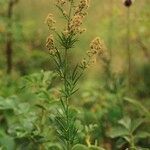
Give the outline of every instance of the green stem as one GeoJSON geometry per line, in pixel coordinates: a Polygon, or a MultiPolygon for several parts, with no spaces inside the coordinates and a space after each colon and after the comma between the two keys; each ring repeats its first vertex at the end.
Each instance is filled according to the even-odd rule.
{"type": "MultiPolygon", "coordinates": [[[[64,69],[64,82],[65,94],[67,90],[67,95],[65,95],[65,102],[66,108],[66,112],[65,116],[66,114],[67,128],[67,137],[68,135],[67,140],[67,150],[70,150],[71,147],[70,142],[70,129],[69,114],[69,101],[70,93],[68,93],[69,91],[68,92],[67,82],[68,78],[67,78],[69,73],[68,72],[68,50],[69,49],[65,48],[64,61],[65,62],[64,69]]],[[[73,1],[71,1],[70,4],[70,6],[68,18],[68,23],[67,25],[69,30],[69,25],[71,17],[72,7],[73,1]]]]}
{"type": "MultiPolygon", "coordinates": [[[[70,79],[69,76],[69,71],[68,54],[68,46],[64,46],[64,52],[62,61],[64,65],[63,66],[62,70],[58,67],[60,73],[61,71],[63,75],[59,77],[64,80],[63,81],[63,94],[61,99],[61,103],[63,112],[63,118],[65,118],[66,125],[65,130],[66,128],[66,135],[67,137],[65,139],[65,146],[66,150],[70,150],[72,146],[72,141],[70,133],[73,133],[71,132],[72,128],[70,126],[71,122],[70,121],[70,115],[69,104],[69,100],[71,96],[71,90],[72,86],[68,85],[69,79],[70,79]]],[[[72,10],[73,0],[71,0],[70,3],[70,7],[68,16],[68,20],[67,25],[69,31],[69,25],[71,18],[72,10]]]]}
{"type": "MultiPolygon", "coordinates": [[[[69,122],[69,98],[68,91],[67,94],[66,96],[65,94],[65,102],[66,108],[66,112],[65,116],[66,114],[67,128],[67,137],[68,135],[67,140],[68,138],[67,145],[67,150],[71,149],[70,148],[70,134],[69,136],[70,132],[69,125],[70,127],[69,122]]],[[[65,60],[64,74],[64,84],[65,92],[69,90],[67,88],[67,80],[68,66],[68,53],[67,55],[68,51],[69,50],[65,49],[65,53],[64,60],[65,58],[64,62],[65,60]]]]}
{"type": "Polygon", "coordinates": [[[64,98],[65,96],[64,103],[65,107],[63,108],[65,108],[64,113],[66,120],[67,126],[66,131],[67,129],[67,137],[66,146],[67,150],[70,150],[70,130],[69,125],[70,127],[69,116],[69,101],[70,93],[69,93],[67,84],[69,83],[67,83],[68,77],[68,49],[65,49],[64,54],[64,67],[63,72],[64,76],[63,74],[64,78],[63,77],[64,81],[64,89],[65,93],[64,98]]]}
{"type": "Polygon", "coordinates": [[[111,18],[109,23],[108,34],[108,45],[110,56],[110,62],[112,58],[112,43],[113,41],[112,42],[113,38],[112,40],[113,31],[113,27],[114,23],[113,25],[114,19],[113,13],[114,7],[113,3],[114,4],[113,0],[110,0],[111,5],[110,6],[110,16],[111,18]]]}
{"type": "Polygon", "coordinates": [[[128,8],[127,13],[127,48],[128,62],[128,80],[129,92],[131,89],[131,56],[130,41],[130,8],[128,8]]]}
{"type": "Polygon", "coordinates": [[[134,142],[134,138],[132,134],[130,136],[130,149],[132,150],[136,150],[136,148],[134,142]]]}

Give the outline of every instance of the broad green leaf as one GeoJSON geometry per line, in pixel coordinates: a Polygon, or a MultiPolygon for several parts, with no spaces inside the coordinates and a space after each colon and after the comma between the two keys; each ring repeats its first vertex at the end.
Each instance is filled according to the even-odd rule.
{"type": "Polygon", "coordinates": [[[14,109],[15,107],[17,102],[15,97],[12,97],[5,99],[1,97],[0,98],[0,108],[1,110],[14,109]]]}
{"type": "Polygon", "coordinates": [[[131,119],[128,117],[124,117],[123,119],[119,120],[119,124],[123,126],[128,130],[130,130],[131,126],[131,119]]]}
{"type": "Polygon", "coordinates": [[[18,104],[18,105],[15,109],[16,114],[18,115],[25,114],[29,112],[30,107],[29,103],[22,103],[18,104]]]}
{"type": "Polygon", "coordinates": [[[139,139],[140,138],[150,138],[150,133],[148,132],[143,131],[139,131],[135,136],[135,138],[139,139]]]}
{"type": "Polygon", "coordinates": [[[129,135],[129,133],[127,129],[120,127],[116,128],[114,128],[108,133],[111,138],[114,138],[121,137],[129,135]]]}
{"type": "Polygon", "coordinates": [[[143,119],[137,119],[132,121],[131,130],[132,134],[134,131],[135,133],[137,129],[141,126],[144,121],[143,119]]]}

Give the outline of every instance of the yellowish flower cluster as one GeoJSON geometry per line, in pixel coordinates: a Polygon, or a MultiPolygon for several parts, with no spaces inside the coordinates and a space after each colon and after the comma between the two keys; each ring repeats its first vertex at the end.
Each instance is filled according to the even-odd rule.
{"type": "Polygon", "coordinates": [[[80,66],[83,70],[84,69],[88,68],[90,63],[89,62],[86,58],[83,58],[83,59],[80,66]]]}
{"type": "Polygon", "coordinates": [[[57,51],[54,45],[54,40],[53,35],[51,35],[47,38],[46,42],[46,46],[48,49],[51,55],[55,55],[56,51],[57,51]]]}
{"type": "Polygon", "coordinates": [[[102,40],[98,37],[97,37],[93,40],[92,41],[90,44],[90,51],[87,52],[89,56],[100,54],[103,54],[105,48],[105,44],[104,44],[103,40],[102,40]]]}
{"type": "Polygon", "coordinates": [[[66,2],[66,0],[57,0],[56,3],[60,5],[64,5],[66,2]]]}
{"type": "Polygon", "coordinates": [[[70,33],[74,33],[75,34],[80,33],[80,34],[86,30],[84,28],[83,30],[80,26],[82,25],[83,17],[82,16],[77,14],[77,15],[74,16],[71,20],[69,24],[69,25],[68,29],[70,33]]]}
{"type": "Polygon", "coordinates": [[[103,55],[106,49],[105,45],[103,41],[104,40],[102,40],[98,37],[96,37],[90,44],[90,50],[88,51],[87,52],[88,59],[84,58],[82,62],[81,63],[81,67],[85,69],[86,68],[90,65],[96,62],[96,57],[99,55],[103,55]]]}
{"type": "Polygon", "coordinates": [[[89,0],[82,0],[78,3],[80,4],[75,8],[75,14],[78,14],[84,17],[87,13],[87,10],[89,6],[89,0]]]}
{"type": "Polygon", "coordinates": [[[87,15],[87,9],[89,5],[89,0],[81,0],[79,3],[79,4],[75,9],[74,15],[73,16],[69,23],[68,29],[68,33],[79,34],[81,34],[85,31],[87,30],[85,28],[81,28],[81,26],[83,22],[84,17],[87,15]]]}
{"type": "Polygon", "coordinates": [[[53,14],[50,13],[47,17],[45,21],[45,22],[48,26],[50,30],[55,30],[54,24],[57,22],[54,20],[53,14]]]}

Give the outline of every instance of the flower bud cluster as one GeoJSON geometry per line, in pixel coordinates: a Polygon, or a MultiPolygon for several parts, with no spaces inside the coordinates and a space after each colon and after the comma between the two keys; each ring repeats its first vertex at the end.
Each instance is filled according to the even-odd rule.
{"type": "Polygon", "coordinates": [[[83,16],[85,16],[87,14],[87,10],[89,6],[89,0],[82,0],[78,3],[80,4],[75,8],[75,14],[79,14],[83,16]]]}
{"type": "Polygon", "coordinates": [[[83,22],[84,17],[87,15],[87,10],[89,6],[89,1],[87,0],[81,0],[75,9],[74,15],[73,16],[69,23],[68,30],[67,28],[68,32],[68,33],[72,33],[76,35],[77,34],[81,34],[87,30],[85,28],[81,28],[81,26],[83,22]]]}
{"type": "Polygon", "coordinates": [[[86,30],[82,28],[81,27],[81,26],[83,22],[83,17],[82,16],[77,14],[78,15],[73,16],[73,17],[70,22],[69,25],[69,27],[68,28],[70,33],[77,34],[79,33],[80,34],[84,32],[86,30]]]}
{"type": "Polygon", "coordinates": [[[87,52],[89,56],[90,57],[94,55],[101,54],[103,54],[105,48],[105,44],[104,44],[103,40],[102,40],[98,37],[95,38],[95,39],[91,41],[90,46],[90,50],[87,52]]]}
{"type": "Polygon", "coordinates": [[[45,21],[45,22],[48,26],[50,30],[55,30],[55,26],[54,26],[56,22],[54,19],[53,14],[50,13],[47,17],[45,21]]]}
{"type": "Polygon", "coordinates": [[[47,38],[46,42],[46,46],[48,49],[51,55],[55,55],[55,54],[57,51],[54,45],[54,40],[53,35],[51,35],[47,38]]]}
{"type": "Polygon", "coordinates": [[[59,5],[63,6],[66,2],[66,0],[56,0],[56,3],[59,5]]]}
{"type": "Polygon", "coordinates": [[[81,63],[81,67],[84,68],[82,69],[89,68],[87,67],[96,62],[96,59],[97,55],[103,55],[106,49],[104,42],[98,37],[95,38],[95,39],[91,41],[90,45],[90,49],[91,50],[87,51],[87,60],[85,57],[81,63]]]}

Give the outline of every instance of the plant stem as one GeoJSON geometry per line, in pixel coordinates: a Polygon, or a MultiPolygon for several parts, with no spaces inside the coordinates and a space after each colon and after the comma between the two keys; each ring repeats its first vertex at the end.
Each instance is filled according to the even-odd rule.
{"type": "MultiPolygon", "coordinates": [[[[64,63],[64,84],[65,94],[67,91],[67,94],[65,96],[66,113],[65,116],[66,114],[67,128],[67,133],[68,131],[67,136],[68,136],[67,139],[67,150],[70,150],[71,146],[70,143],[71,145],[70,140],[70,129],[69,114],[69,98],[71,94],[70,91],[68,91],[67,83],[68,77],[69,72],[67,71],[69,70],[68,67],[68,50],[69,49],[65,48],[64,61],[65,65],[64,63]]],[[[69,25],[71,17],[72,7],[73,1],[70,1],[70,7],[69,11],[68,20],[67,26],[69,29],[69,25]]]]}
{"type": "Polygon", "coordinates": [[[112,40],[113,35],[112,37],[113,33],[113,27],[114,23],[113,25],[114,19],[113,13],[114,7],[114,1],[112,0],[110,0],[111,5],[110,6],[110,18],[111,18],[109,23],[108,32],[108,45],[110,56],[110,62],[112,58],[112,43],[113,41],[112,42],[113,38],[112,40]]]}
{"type": "Polygon", "coordinates": [[[128,62],[128,82],[129,92],[131,89],[131,56],[130,41],[130,8],[127,8],[127,48],[128,62]]]}
{"type": "Polygon", "coordinates": [[[136,150],[136,148],[134,142],[134,138],[132,134],[130,136],[130,149],[132,150],[136,150]]]}
{"type": "MultiPolygon", "coordinates": [[[[57,134],[59,134],[61,139],[64,143],[65,147],[65,150],[69,150],[72,148],[74,140],[74,138],[76,134],[76,129],[74,124],[75,118],[76,117],[72,116],[70,108],[69,101],[75,87],[75,85],[74,83],[76,80],[72,78],[72,71],[71,73],[69,66],[70,68],[68,57],[68,53],[71,47],[71,42],[69,46],[68,45],[68,37],[67,37],[63,39],[65,44],[61,46],[63,46],[63,51],[64,49],[62,56],[58,51],[58,56],[57,54],[55,59],[54,57],[55,63],[56,63],[58,72],[60,77],[63,81],[62,95],[60,98],[61,102],[61,106],[62,114],[58,113],[60,114],[58,118],[57,119],[58,122],[57,122],[59,126],[58,125],[58,130],[60,130],[60,133],[57,134]],[[59,121],[59,117],[61,118],[59,121]],[[63,134],[63,138],[61,138],[62,136],[63,134]],[[61,57],[63,58],[60,58],[61,57]]],[[[73,6],[73,0],[70,0],[69,3],[69,9],[67,22],[66,26],[68,31],[70,31],[70,24],[72,12],[73,6]]],[[[57,32],[56,34],[58,35],[57,32]]],[[[74,36],[73,34],[72,36],[74,36]]]]}
{"type": "MultiPolygon", "coordinates": [[[[68,139],[67,144],[67,150],[71,149],[70,148],[70,137],[69,133],[70,135],[69,131],[70,133],[69,129],[70,131],[69,126],[69,97],[68,92],[67,93],[67,95],[65,95],[65,99],[66,111],[66,115],[67,127],[68,133],[67,134],[68,138],[66,139],[68,139]]],[[[68,51],[69,50],[65,49],[65,55],[64,60],[65,58],[64,62],[65,60],[64,76],[64,84],[65,92],[68,91],[68,90],[67,87],[67,80],[68,66],[68,55],[67,57],[68,53],[67,55],[68,51]]]]}

